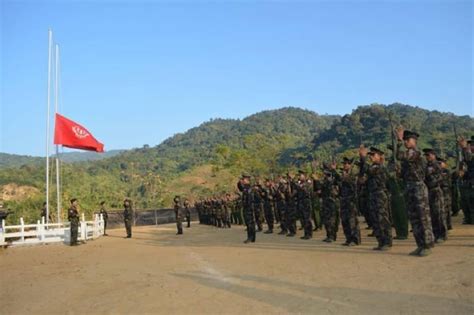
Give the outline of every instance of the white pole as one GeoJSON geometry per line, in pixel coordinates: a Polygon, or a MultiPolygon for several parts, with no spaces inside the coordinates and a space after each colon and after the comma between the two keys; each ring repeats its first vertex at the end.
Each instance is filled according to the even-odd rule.
{"type": "MultiPolygon", "coordinates": [[[[59,152],[58,145],[56,145],[56,180],[57,202],[57,222],[60,223],[60,211],[61,207],[60,188],[60,171],[59,166],[60,168],[59,157],[59,152]]],[[[59,76],[59,46],[60,45],[56,44],[55,61],[55,114],[58,113],[58,96],[59,76]]]]}
{"type": "Polygon", "coordinates": [[[50,130],[50,100],[51,96],[50,94],[51,80],[52,46],[52,38],[53,36],[51,28],[48,31],[49,38],[48,47],[48,81],[47,86],[48,84],[47,97],[47,120],[46,125],[47,123],[46,130],[46,222],[49,223],[49,144],[50,136],[49,138],[50,130]]]}

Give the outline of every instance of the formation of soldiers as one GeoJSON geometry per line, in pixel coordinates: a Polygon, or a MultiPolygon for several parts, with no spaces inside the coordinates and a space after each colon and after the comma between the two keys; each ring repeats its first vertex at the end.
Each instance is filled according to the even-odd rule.
{"type": "MultiPolygon", "coordinates": [[[[273,234],[275,224],[279,224],[279,234],[294,237],[297,233],[297,221],[303,234],[300,239],[308,240],[313,237],[313,232],[324,228],[326,233],[324,241],[330,243],[336,241],[340,222],[345,236],[344,246],[356,246],[361,244],[361,233],[358,217],[363,216],[378,244],[373,250],[387,251],[391,248],[393,239],[407,239],[410,223],[417,247],[409,255],[428,256],[435,244],[440,244],[448,240],[448,230],[452,229],[451,217],[463,210],[465,224],[474,224],[474,135],[468,140],[460,137],[458,144],[461,150],[460,161],[454,171],[450,170],[446,159],[440,156],[431,148],[419,150],[416,143],[420,134],[400,128],[396,131],[397,145],[387,146],[392,152],[390,161],[386,162],[384,152],[378,148],[360,146],[358,161],[345,157],[341,162],[333,161],[322,164],[321,172],[308,174],[305,170],[299,170],[297,177],[290,173],[274,178],[255,178],[243,173],[237,184],[237,192],[202,199],[194,203],[200,223],[228,229],[233,225],[245,225],[247,233],[246,243],[256,242],[256,232],[261,232],[266,224],[266,234],[273,234]],[[396,235],[392,237],[392,226],[396,235]]],[[[174,199],[174,208],[178,234],[183,234],[182,222],[185,218],[189,229],[191,221],[191,203],[177,195],[174,199]]],[[[77,228],[79,221],[76,199],[72,199],[68,215],[71,226],[71,245],[77,245],[77,228]]],[[[128,238],[131,238],[133,214],[131,200],[124,199],[124,221],[128,238]]],[[[102,202],[100,212],[107,221],[107,213],[102,202]]]]}
{"type": "Polygon", "coordinates": [[[246,224],[247,238],[244,243],[256,242],[256,232],[263,231],[263,225],[267,224],[267,230],[263,233],[273,233],[275,223],[280,224],[280,230],[278,234],[293,237],[297,234],[297,221],[304,233],[301,239],[308,240],[313,237],[313,231],[324,228],[327,236],[323,241],[330,243],[336,241],[340,222],[345,236],[344,246],[356,246],[361,244],[361,234],[358,216],[363,216],[378,244],[373,250],[387,251],[391,248],[393,239],[407,239],[410,222],[417,248],[409,254],[422,257],[429,255],[435,244],[441,244],[448,239],[448,230],[452,229],[451,217],[459,212],[458,200],[464,213],[464,224],[474,224],[474,136],[468,141],[461,138],[458,143],[462,151],[462,160],[459,168],[451,173],[445,158],[438,156],[435,150],[427,148],[420,151],[417,146],[419,134],[399,128],[396,132],[397,140],[396,146],[387,146],[392,152],[392,158],[386,163],[385,152],[374,146],[368,149],[363,146],[359,147],[359,160],[345,158],[339,163],[333,161],[322,164],[322,175],[299,170],[297,176],[288,173],[275,179],[267,178],[263,181],[243,173],[237,184],[238,194],[204,199],[195,203],[200,223],[223,228],[231,227],[231,224],[246,224]],[[394,226],[396,235],[391,234],[394,226]]]}

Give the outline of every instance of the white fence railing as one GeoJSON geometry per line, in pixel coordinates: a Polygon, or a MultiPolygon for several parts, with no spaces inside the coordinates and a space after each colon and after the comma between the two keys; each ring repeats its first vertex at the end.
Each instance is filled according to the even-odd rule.
{"type": "MultiPolygon", "coordinates": [[[[0,228],[0,246],[12,245],[12,246],[49,243],[62,242],[66,244],[70,243],[70,222],[58,223],[52,223],[46,224],[43,216],[41,221],[38,220],[36,224],[24,224],[23,218],[20,219],[20,225],[6,225],[4,220],[2,220],[0,228]]],[[[84,241],[97,238],[103,235],[104,229],[104,223],[102,215],[94,215],[94,221],[85,221],[85,217],[82,213],[78,231],[78,241],[84,241]]]]}

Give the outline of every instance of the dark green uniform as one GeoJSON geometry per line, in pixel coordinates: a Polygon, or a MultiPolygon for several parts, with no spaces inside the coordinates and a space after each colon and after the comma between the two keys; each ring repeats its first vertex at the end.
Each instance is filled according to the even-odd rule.
{"type": "Polygon", "coordinates": [[[246,243],[251,242],[255,242],[256,240],[255,217],[253,203],[252,197],[253,199],[254,194],[250,185],[239,182],[237,187],[242,194],[242,205],[243,209],[244,219],[247,229],[247,236],[246,243]]]}
{"type": "Polygon", "coordinates": [[[366,162],[366,158],[361,158],[360,165],[361,165],[360,172],[363,172],[367,174],[367,185],[369,197],[369,211],[373,221],[372,220],[374,234],[378,242],[378,246],[374,249],[386,249],[392,246],[392,231],[390,215],[390,207],[388,190],[387,185],[388,173],[385,167],[381,164],[374,163],[369,166],[366,162]]]}
{"type": "Polygon", "coordinates": [[[181,203],[179,198],[175,198],[174,201],[174,207],[175,217],[177,229],[177,235],[179,235],[183,234],[182,221],[183,217],[181,203]]]}
{"type": "Polygon", "coordinates": [[[436,243],[447,239],[447,227],[444,202],[443,192],[441,188],[442,176],[442,171],[439,165],[438,161],[428,161],[427,164],[425,181],[428,188],[428,192],[431,220],[433,228],[433,233],[436,243]]]}
{"type": "Polygon", "coordinates": [[[387,185],[389,190],[390,196],[390,205],[392,217],[393,225],[395,229],[396,233],[395,239],[403,240],[408,238],[408,218],[403,191],[402,182],[398,178],[394,172],[390,172],[387,185]]]}
{"type": "Polygon", "coordinates": [[[264,212],[265,218],[266,224],[267,222],[268,230],[264,233],[268,234],[273,233],[274,223],[273,201],[273,189],[270,187],[265,187],[261,189],[261,193],[263,201],[264,212]]]}
{"type": "Polygon", "coordinates": [[[191,224],[191,218],[190,205],[188,201],[186,199],[184,202],[184,208],[185,216],[187,223],[187,228],[190,228],[191,224]]]}
{"type": "Polygon", "coordinates": [[[72,246],[77,245],[78,235],[79,223],[80,219],[79,218],[79,214],[75,206],[71,206],[68,211],[68,219],[70,223],[70,245],[72,246]]]}
{"type": "Polygon", "coordinates": [[[260,185],[254,185],[252,189],[252,192],[253,196],[252,196],[254,212],[256,224],[259,232],[263,231],[264,211],[264,207],[262,195],[262,189],[260,185]]]}
{"type": "Polygon", "coordinates": [[[461,180],[461,185],[460,189],[461,193],[461,207],[463,211],[464,215],[464,219],[463,223],[468,224],[474,224],[474,155],[471,151],[471,147],[473,147],[474,145],[472,137],[467,147],[463,149],[463,162],[466,164],[467,168],[461,180]]]}
{"type": "Polygon", "coordinates": [[[131,238],[132,237],[132,233],[133,215],[133,210],[131,206],[132,205],[125,205],[125,208],[123,213],[125,226],[127,235],[127,238],[131,238]]]}
{"type": "Polygon", "coordinates": [[[311,201],[313,193],[313,184],[311,180],[299,180],[296,185],[297,189],[297,195],[296,193],[298,211],[302,216],[303,225],[304,231],[304,236],[301,238],[306,240],[311,239],[313,235],[313,230],[311,218],[311,214],[312,210],[311,201]]]}
{"type": "Polygon", "coordinates": [[[442,168],[441,172],[442,176],[440,185],[443,193],[444,203],[444,210],[446,218],[446,226],[448,230],[451,230],[452,228],[451,216],[452,212],[452,200],[451,175],[448,169],[446,168],[442,168]]]}
{"type": "Polygon", "coordinates": [[[339,212],[339,205],[338,201],[339,193],[339,189],[336,178],[335,171],[329,170],[324,171],[325,176],[321,184],[322,211],[321,212],[322,220],[326,230],[326,239],[323,240],[326,242],[331,242],[336,241],[337,237],[339,212]]]}
{"type": "Polygon", "coordinates": [[[285,188],[285,200],[286,208],[285,206],[286,219],[286,223],[285,225],[288,230],[287,236],[292,237],[296,235],[296,221],[297,217],[296,210],[296,185],[293,180],[289,179],[288,178],[288,182],[285,188]]]}
{"type": "Polygon", "coordinates": [[[429,249],[434,246],[434,239],[430,213],[427,187],[424,181],[425,177],[425,169],[420,150],[414,149],[409,149],[405,151],[400,150],[402,144],[400,140],[398,142],[397,158],[401,163],[401,175],[405,185],[405,198],[406,206],[418,249],[411,253],[417,255],[423,252],[423,250],[429,249]]]}
{"type": "Polygon", "coordinates": [[[343,170],[341,175],[337,174],[336,176],[339,185],[340,195],[340,208],[342,225],[346,240],[345,245],[359,245],[361,242],[361,235],[357,216],[356,197],[356,177],[349,171],[343,170]]]}

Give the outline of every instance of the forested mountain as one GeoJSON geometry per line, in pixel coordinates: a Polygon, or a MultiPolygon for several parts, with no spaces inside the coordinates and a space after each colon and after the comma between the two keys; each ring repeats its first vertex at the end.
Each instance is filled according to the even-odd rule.
{"type": "MultiPolygon", "coordinates": [[[[83,211],[92,212],[101,200],[105,200],[113,208],[119,208],[125,196],[132,197],[137,208],[150,208],[168,206],[173,195],[179,193],[194,197],[216,193],[235,188],[234,181],[240,172],[247,171],[257,175],[270,176],[300,167],[308,167],[311,159],[325,159],[356,154],[356,149],[360,144],[377,145],[384,149],[390,141],[389,113],[394,123],[421,133],[421,147],[432,146],[444,154],[454,152],[453,122],[455,123],[459,134],[467,136],[474,133],[474,119],[468,116],[456,116],[452,114],[426,110],[402,104],[382,105],[360,106],[350,114],[342,116],[321,116],[311,111],[295,108],[286,108],[260,112],[241,120],[223,119],[213,119],[183,133],[175,135],[154,147],[147,146],[126,151],[103,160],[63,164],[61,185],[63,204],[71,197],[79,198],[83,211]]],[[[0,169],[0,185],[15,184],[36,188],[36,191],[44,192],[44,163],[25,163],[15,169],[0,169]]],[[[21,215],[30,220],[37,217],[41,202],[44,198],[40,192],[28,198],[16,199],[8,194],[8,206],[15,211],[12,220],[21,215]]]]}
{"type": "Polygon", "coordinates": [[[40,157],[29,156],[25,155],[18,155],[14,154],[0,153],[0,169],[5,168],[15,168],[19,167],[23,165],[38,165],[42,163],[43,163],[44,159],[40,157]]]}
{"type": "MultiPolygon", "coordinates": [[[[103,153],[89,152],[60,152],[60,158],[62,162],[69,163],[89,161],[95,161],[104,159],[112,157],[124,152],[126,150],[111,150],[103,153]]],[[[45,158],[41,157],[30,156],[11,154],[4,153],[0,153],[0,169],[5,168],[18,168],[22,166],[40,165],[41,163],[45,163],[45,158]]],[[[51,157],[55,157],[52,154],[51,157]]]]}

